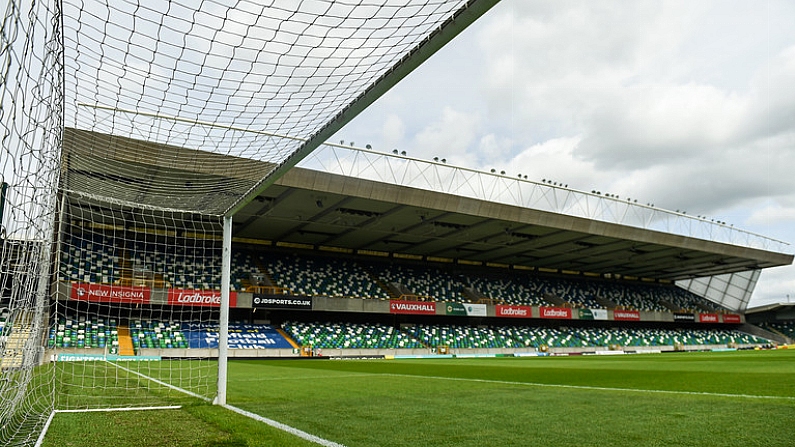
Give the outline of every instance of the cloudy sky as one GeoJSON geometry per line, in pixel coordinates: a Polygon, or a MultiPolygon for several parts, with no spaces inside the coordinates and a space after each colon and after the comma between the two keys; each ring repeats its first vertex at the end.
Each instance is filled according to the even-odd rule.
{"type": "MultiPolygon", "coordinates": [[[[400,149],[417,158],[445,157],[450,164],[481,169],[517,170],[536,180],[553,179],[581,190],[597,189],[695,215],[704,215],[795,245],[795,1],[638,1],[504,0],[330,140],[368,142],[376,150],[400,149]]],[[[764,270],[750,306],[795,299],[795,266],[764,270]]]]}

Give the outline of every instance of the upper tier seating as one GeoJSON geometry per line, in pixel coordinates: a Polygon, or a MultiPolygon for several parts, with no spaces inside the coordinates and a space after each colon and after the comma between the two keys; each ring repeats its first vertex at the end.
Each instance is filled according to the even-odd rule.
{"type": "Polygon", "coordinates": [[[119,279],[121,271],[120,266],[121,252],[112,239],[101,235],[92,235],[83,237],[75,236],[66,239],[62,245],[59,267],[59,275],[62,280],[95,283],[111,284],[119,279]]]}
{"type": "MultiPolygon", "coordinates": [[[[245,291],[252,275],[266,277],[272,286],[283,288],[296,295],[381,299],[400,298],[419,300],[459,302],[486,302],[540,306],[560,305],[598,309],[616,307],[646,311],[672,312],[680,311],[719,312],[719,306],[673,285],[652,284],[581,277],[545,276],[534,272],[462,269],[454,265],[398,262],[390,263],[382,260],[346,259],[304,252],[300,254],[269,251],[255,252],[249,249],[233,246],[232,257],[231,288],[237,291],[245,291]]],[[[165,244],[161,242],[126,241],[102,234],[85,233],[64,237],[59,274],[62,280],[110,284],[131,282],[134,275],[150,279],[153,287],[219,290],[221,281],[221,249],[217,240],[193,240],[191,244],[165,244]]]]}
{"type": "Polygon", "coordinates": [[[401,264],[372,263],[369,269],[379,278],[382,283],[399,285],[400,293],[410,299],[425,301],[436,301],[465,302],[462,293],[464,285],[460,280],[455,278],[449,273],[440,269],[420,266],[412,267],[401,264]]]}
{"type": "Polygon", "coordinates": [[[294,295],[387,299],[389,295],[376,282],[358,263],[341,259],[321,257],[307,257],[294,254],[268,253],[260,254],[260,260],[275,284],[274,285],[290,290],[294,295]]]}

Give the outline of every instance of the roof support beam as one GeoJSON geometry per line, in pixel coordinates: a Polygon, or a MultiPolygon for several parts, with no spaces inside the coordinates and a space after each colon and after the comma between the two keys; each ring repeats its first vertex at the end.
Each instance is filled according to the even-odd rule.
{"type": "Polygon", "coordinates": [[[286,158],[277,168],[268,173],[253,186],[250,190],[231,205],[224,214],[228,216],[233,216],[273,183],[365,109],[469,26],[494,6],[500,0],[471,0],[413,49],[400,61],[334,117],[316,133],[301,145],[299,149],[286,158]]]}

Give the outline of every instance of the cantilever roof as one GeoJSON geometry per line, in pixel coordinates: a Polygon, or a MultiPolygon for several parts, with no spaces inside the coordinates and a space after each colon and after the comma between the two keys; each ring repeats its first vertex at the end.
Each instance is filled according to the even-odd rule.
{"type": "MultiPolygon", "coordinates": [[[[701,239],[437,192],[294,167],[274,185],[265,190],[233,216],[235,238],[340,248],[348,250],[407,254],[420,258],[487,263],[669,280],[677,280],[739,272],[791,264],[793,255],[701,239]]],[[[255,182],[263,162],[227,157],[139,141],[68,129],[65,135],[63,184],[69,196],[70,215],[92,216],[92,207],[102,207],[105,214],[114,208],[147,207],[159,208],[170,199],[163,192],[149,187],[161,175],[184,184],[188,193],[183,199],[199,203],[217,200],[218,191],[201,183],[200,179],[208,176],[223,181],[223,174],[214,172],[216,158],[224,157],[224,165],[238,164],[236,181],[255,182]],[[121,175],[111,167],[121,163],[136,166],[135,175],[121,175]],[[118,202],[111,204],[98,199],[113,195],[118,202]]]]}

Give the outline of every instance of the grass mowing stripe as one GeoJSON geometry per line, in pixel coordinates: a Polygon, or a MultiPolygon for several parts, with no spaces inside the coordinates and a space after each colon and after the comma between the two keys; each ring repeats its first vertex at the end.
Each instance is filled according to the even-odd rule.
{"type": "Polygon", "coordinates": [[[258,421],[306,440],[326,447],[345,447],[344,445],[333,442],[308,433],[298,429],[251,412],[246,411],[231,405],[221,405],[224,407],[236,413],[258,421]]]}
{"type": "Polygon", "coordinates": [[[165,387],[176,391],[181,392],[187,395],[198,398],[205,401],[210,402],[212,399],[192,392],[176,386],[167,383],[133,370],[111,362],[108,362],[120,369],[149,380],[160,385],[165,387]]]}
{"type": "Polygon", "coordinates": [[[486,379],[464,378],[437,376],[431,376],[404,374],[372,374],[391,377],[416,378],[483,383],[525,386],[553,388],[575,389],[601,391],[620,392],[654,393],[659,394],[690,395],[698,396],[717,397],[757,399],[789,400],[795,402],[795,397],[791,396],[776,396],[721,393],[666,390],[641,389],[633,388],[623,388],[605,387],[578,385],[556,384],[528,382],[504,381],[486,379]]]}
{"type": "Polygon", "coordinates": [[[279,377],[273,377],[265,378],[261,377],[252,379],[233,379],[238,383],[254,383],[265,382],[295,380],[332,380],[340,378],[346,378],[367,377],[380,374],[376,373],[358,373],[356,374],[343,374],[335,375],[313,376],[293,376],[289,377],[285,376],[279,377]]]}
{"type": "MultiPolygon", "coordinates": [[[[239,414],[264,423],[268,425],[311,442],[327,447],[345,447],[345,446],[319,437],[287,425],[241,409],[230,405],[223,405],[221,406],[239,414]]],[[[135,371],[117,364],[113,364],[118,368],[147,379],[166,387],[204,400],[209,402],[211,399],[199,395],[135,371]]]]}

